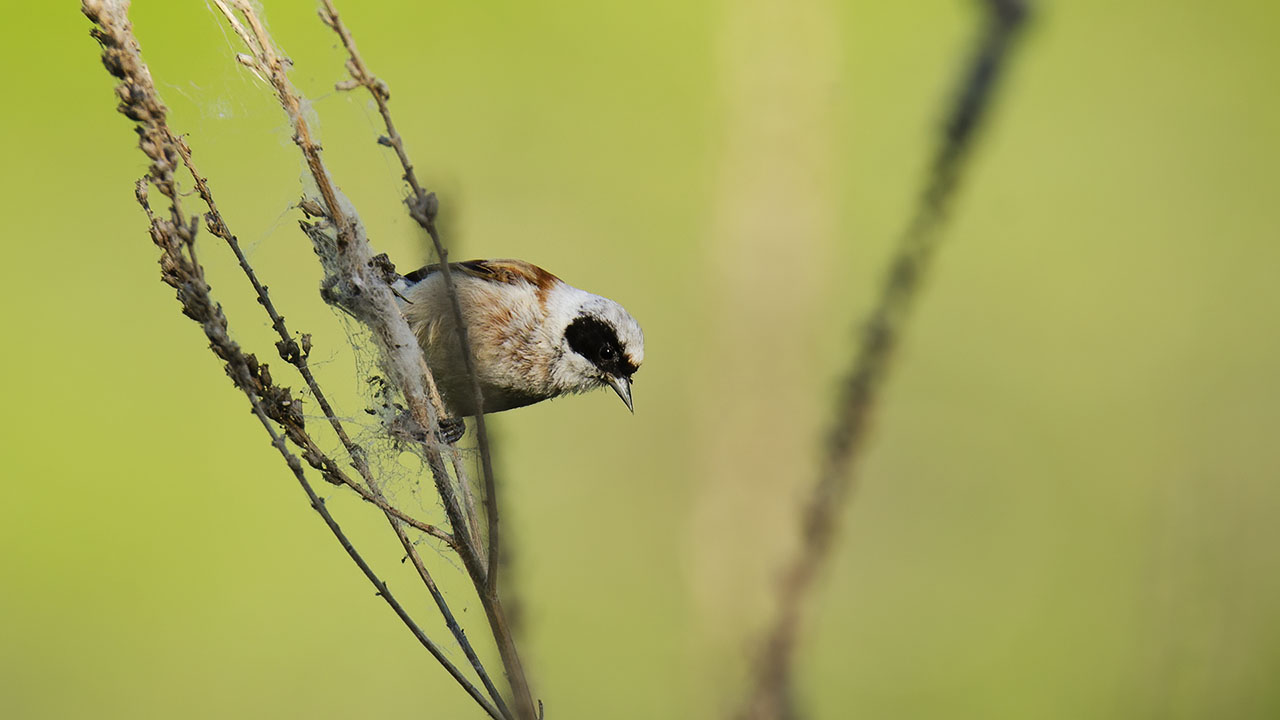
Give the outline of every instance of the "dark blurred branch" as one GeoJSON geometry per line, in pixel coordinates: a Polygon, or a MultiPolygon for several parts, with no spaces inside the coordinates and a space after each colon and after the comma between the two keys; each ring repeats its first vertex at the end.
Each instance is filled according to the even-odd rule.
{"type": "Polygon", "coordinates": [[[852,468],[866,440],[871,413],[907,321],[909,311],[936,251],[944,221],[960,181],[976,133],[989,110],[995,85],[1008,63],[1010,48],[1027,15],[1028,5],[1016,0],[987,0],[985,18],[986,25],[962,77],[958,96],[952,101],[937,154],[917,206],[886,273],[880,295],[870,315],[848,375],[842,385],[836,418],[831,428],[821,469],[803,512],[801,544],[792,560],[786,565],[778,588],[777,617],[756,650],[754,680],[748,700],[737,715],[744,720],[780,720],[799,716],[794,703],[793,673],[802,609],[816,579],[827,567],[838,530],[838,521],[856,481],[852,468]]]}

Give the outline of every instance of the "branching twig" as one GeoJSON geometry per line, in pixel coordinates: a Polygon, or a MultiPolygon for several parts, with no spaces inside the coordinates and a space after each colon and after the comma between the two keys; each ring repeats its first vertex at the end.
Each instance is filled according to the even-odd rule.
{"type": "MultiPolygon", "coordinates": [[[[176,289],[184,314],[200,323],[214,353],[224,362],[227,374],[246,397],[314,508],[355,563],[414,636],[490,716],[501,719],[504,715],[459,671],[416,624],[350,542],[309,483],[300,459],[286,448],[289,441],[302,446],[310,464],[333,463],[317,451],[306,432],[301,406],[288,389],[275,384],[267,367],[231,339],[228,324],[220,307],[213,300],[195,251],[198,222],[183,213],[175,172],[180,162],[189,162],[189,151],[167,127],[167,110],[159,98],[127,19],[128,1],[84,0],[82,12],[97,26],[91,32],[103,48],[102,59],[107,70],[122,81],[117,87],[121,112],[136,122],[141,148],[151,161],[146,178],[137,184],[136,197],[149,218],[152,240],[161,250],[162,280],[176,289]],[[148,198],[148,185],[155,187],[169,202],[167,218],[153,213],[148,198]]],[[[226,230],[205,185],[201,191],[219,228],[226,230]]],[[[291,340],[280,316],[271,311],[286,344],[291,340]]],[[[412,520],[406,516],[393,520],[397,527],[412,520]]],[[[260,288],[260,299],[265,297],[265,288],[260,288]]],[[[198,186],[205,182],[196,174],[198,186]]],[[[426,532],[431,526],[420,524],[426,532]]]]}
{"type": "MultiPolygon", "coordinates": [[[[306,335],[296,342],[221,216],[206,180],[195,170],[188,145],[168,128],[164,111],[140,57],[126,17],[128,3],[88,2],[84,6],[86,15],[101,26],[94,34],[104,46],[104,62],[112,73],[126,80],[119,88],[122,112],[139,122],[143,148],[154,161],[148,179],[170,200],[172,220],[157,219],[149,207],[145,183],[140,183],[137,195],[152,222],[152,237],[166,252],[162,259],[166,281],[178,288],[186,314],[201,321],[216,353],[227,362],[228,373],[247,394],[260,416],[279,424],[285,433],[266,427],[295,474],[302,472],[299,460],[282,445],[286,440],[300,447],[304,459],[332,483],[345,485],[383,510],[437,604],[447,624],[494,700],[491,704],[420,631],[352,547],[310,487],[302,473],[298,477],[319,512],[360,567],[420,640],[444,667],[493,718],[506,718],[511,715],[426,569],[412,539],[405,532],[406,524],[442,540],[461,554],[461,538],[410,517],[388,503],[368,467],[363,450],[350,439],[309,369],[310,338],[306,335]],[[194,252],[195,220],[188,226],[183,222],[173,174],[180,159],[192,175],[199,193],[209,210],[205,217],[208,230],[228,243],[281,339],[275,345],[281,357],[299,370],[366,484],[355,482],[313,442],[306,430],[300,407],[287,390],[273,384],[265,365],[259,365],[253,355],[244,355],[229,338],[220,310],[208,298],[208,290],[194,252]]],[[[260,55],[240,60],[261,69],[263,60],[275,60],[260,42],[251,45],[260,55]]],[[[355,233],[358,226],[349,220],[335,222],[340,240],[355,233]]],[[[322,195],[336,207],[339,201],[332,185],[317,178],[322,195]]],[[[246,17],[255,33],[263,31],[255,16],[246,17]]],[[[318,168],[318,151],[308,155],[309,167],[318,168]]],[[[299,133],[300,145],[307,143],[305,127],[299,133]]],[[[244,26],[232,18],[236,30],[248,34],[244,26]]],[[[428,422],[435,422],[429,409],[425,414],[428,422]]],[[[329,216],[346,217],[332,211],[329,216]]]]}
{"type": "MultiPolygon", "coordinates": [[[[349,55],[347,68],[352,80],[338,85],[338,89],[366,88],[373,98],[383,119],[387,134],[379,139],[380,143],[393,148],[403,168],[403,178],[409,186],[412,195],[407,200],[411,215],[430,236],[441,265],[442,275],[451,302],[465,369],[472,381],[475,406],[483,409],[483,400],[458,296],[454,288],[448,261],[448,253],[441,240],[435,222],[438,206],[435,195],[426,191],[420,184],[389,110],[390,91],[386,84],[369,71],[357,49],[353,38],[343,22],[331,0],[322,0],[324,7],[320,12],[321,20],[338,34],[349,55]]],[[[499,542],[499,520],[491,456],[483,413],[476,415],[477,434],[485,486],[486,516],[488,521],[489,539],[487,551],[487,583],[496,594],[499,542]]]]}
{"type": "MultiPolygon", "coordinates": [[[[331,0],[322,0],[324,6],[320,13],[322,21],[337,33],[349,55],[347,66],[352,81],[338,85],[341,90],[364,86],[373,98],[384,121],[386,133],[378,142],[394,148],[403,170],[403,178],[409,186],[412,196],[407,200],[411,216],[429,234],[439,259],[443,278],[451,303],[466,370],[471,380],[476,407],[483,409],[483,400],[459,300],[450,271],[447,249],[443,245],[435,222],[438,205],[436,196],[421,187],[391,115],[388,104],[390,93],[386,85],[369,71],[357,49],[354,41],[331,0]]],[[[489,441],[483,411],[476,414],[476,426],[485,492],[485,510],[488,532],[487,553],[484,578],[473,577],[494,634],[512,689],[517,711],[522,719],[535,717],[536,713],[513,636],[498,593],[499,541],[499,513],[489,441]]]]}
{"type": "MultiPolygon", "coordinates": [[[[323,214],[329,227],[305,222],[301,225],[312,240],[327,275],[323,286],[326,300],[352,314],[369,328],[381,352],[383,366],[393,387],[402,394],[417,427],[431,429],[431,433],[419,432],[426,441],[422,448],[446,511],[461,560],[473,577],[481,573],[482,556],[477,552],[438,445],[429,439],[438,436],[442,408],[431,403],[425,388],[431,383],[431,373],[391,292],[384,263],[374,256],[354,210],[339,194],[321,158],[319,148],[302,113],[302,98],[287,77],[288,61],[282,56],[251,3],[243,0],[213,0],[251,53],[240,58],[271,85],[294,130],[293,140],[303,154],[323,202],[323,214]]],[[[394,529],[447,620],[452,616],[400,524],[391,518],[394,529]]],[[[499,706],[503,703],[466,638],[454,621],[448,624],[499,706]]],[[[380,492],[376,486],[369,488],[376,494],[380,492]]]]}
{"type": "Polygon", "coordinates": [[[851,468],[866,438],[871,411],[906,323],[906,317],[939,242],[941,225],[960,178],[974,134],[989,105],[991,94],[1012,43],[1028,11],[1022,0],[989,0],[986,31],[967,69],[960,94],[953,103],[935,161],[914,216],[902,238],[842,389],[823,464],[802,516],[802,543],[785,569],[779,588],[777,617],[757,651],[754,680],[748,701],[738,715],[745,720],[778,720],[797,716],[791,695],[793,662],[802,606],[818,574],[826,567],[837,530],[837,520],[855,483],[851,468]]]}
{"type": "MultiPolygon", "coordinates": [[[[431,429],[433,438],[443,411],[427,391],[433,384],[429,369],[390,292],[386,263],[373,255],[360,223],[331,180],[301,109],[301,98],[287,77],[288,61],[281,55],[252,5],[246,0],[213,0],[250,52],[239,59],[272,86],[294,129],[294,141],[303,154],[322,201],[318,206],[327,225],[304,222],[302,227],[312,239],[326,272],[324,295],[329,302],[343,308],[369,327],[382,354],[383,366],[393,387],[402,394],[416,425],[431,429]]],[[[498,517],[482,417],[477,418],[485,477],[490,557],[485,557],[469,527],[467,513],[460,507],[439,446],[429,442],[422,448],[452,529],[454,545],[477,588],[506,669],[519,717],[534,717],[532,702],[496,590],[496,563],[491,560],[497,548],[498,517]]],[[[447,258],[434,227],[435,197],[417,187],[415,193],[415,215],[431,235],[444,262],[447,258]]],[[[396,520],[392,524],[428,588],[435,588],[396,520]]],[[[498,704],[502,699],[490,685],[463,634],[455,632],[498,704]]],[[[445,264],[445,280],[457,314],[461,311],[445,264]]],[[[443,614],[450,616],[442,596],[432,590],[443,614]]],[[[460,471],[458,481],[465,494],[469,484],[460,471]]],[[[374,94],[385,104],[386,90],[374,94]]],[[[328,16],[338,22],[330,4],[328,16]]],[[[353,48],[349,33],[343,40],[353,48]]],[[[375,485],[369,488],[376,495],[381,493],[375,485]]]]}
{"type": "MultiPolygon", "coordinates": [[[[282,360],[295,366],[349,455],[352,464],[370,488],[377,486],[363,449],[351,439],[310,369],[311,335],[303,334],[300,342],[293,339],[283,316],[279,313],[271,299],[268,288],[261,283],[219,210],[206,177],[202,176],[194,165],[190,149],[184,138],[171,134],[166,126],[170,141],[174,144],[185,166],[192,177],[198,194],[208,209],[204,219],[207,230],[224,241],[232,251],[240,268],[253,287],[259,303],[267,314],[280,339],[275,345],[282,360]]],[[[323,464],[312,463],[330,482],[347,486],[367,501],[411,526],[446,542],[452,548],[456,542],[449,533],[411,517],[386,502],[384,498],[356,482],[325,457],[313,443],[303,449],[310,455],[323,458],[323,464]]]]}
{"type": "Polygon", "coordinates": [[[297,368],[350,456],[352,464],[364,479],[366,486],[362,486],[345,473],[316,446],[309,436],[301,432],[290,433],[291,439],[303,449],[303,456],[331,482],[349,487],[386,514],[403,547],[440,610],[448,628],[504,716],[509,714],[498,691],[427,569],[413,541],[396,521],[401,521],[446,542],[450,548],[460,552],[457,542],[451,534],[409,516],[387,502],[368,465],[363,448],[352,441],[309,368],[310,336],[304,336],[301,345],[293,340],[284,320],[271,301],[268,289],[260,282],[218,209],[207,181],[196,169],[185,141],[170,134],[186,167],[194,179],[198,193],[209,209],[205,217],[209,231],[226,242],[233,252],[243,272],[250,281],[261,305],[271,318],[273,327],[281,338],[275,345],[282,358],[297,368]]]}

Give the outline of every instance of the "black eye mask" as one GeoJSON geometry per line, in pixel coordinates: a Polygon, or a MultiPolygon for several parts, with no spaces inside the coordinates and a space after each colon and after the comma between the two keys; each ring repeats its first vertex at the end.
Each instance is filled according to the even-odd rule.
{"type": "Polygon", "coordinates": [[[613,327],[596,317],[583,315],[576,318],[565,331],[565,337],[571,349],[588,360],[604,373],[618,377],[630,377],[637,369],[626,356],[613,327]]]}

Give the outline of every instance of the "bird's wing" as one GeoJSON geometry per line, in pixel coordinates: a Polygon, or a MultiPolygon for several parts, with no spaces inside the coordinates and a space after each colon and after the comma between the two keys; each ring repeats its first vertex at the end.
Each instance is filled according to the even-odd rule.
{"type": "MultiPolygon", "coordinates": [[[[510,284],[527,283],[544,292],[560,280],[555,275],[539,267],[525,261],[513,259],[495,259],[491,260],[474,260],[450,263],[450,271],[459,273],[484,281],[510,284]]],[[[404,275],[405,280],[412,285],[441,270],[440,264],[433,264],[404,275]]]]}

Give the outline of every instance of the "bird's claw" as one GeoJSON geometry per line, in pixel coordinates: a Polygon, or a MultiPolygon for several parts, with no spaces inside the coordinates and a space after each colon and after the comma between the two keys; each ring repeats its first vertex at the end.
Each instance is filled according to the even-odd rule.
{"type": "Polygon", "coordinates": [[[450,445],[457,443],[463,436],[465,432],[465,421],[460,418],[441,418],[439,421],[439,428],[436,433],[438,439],[443,443],[450,445]]]}

